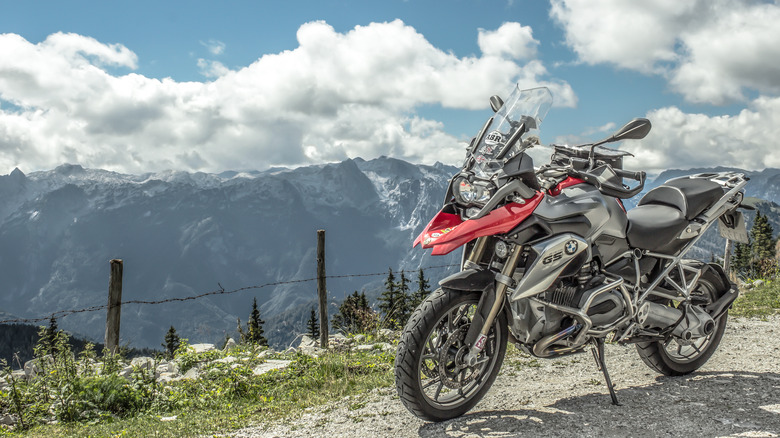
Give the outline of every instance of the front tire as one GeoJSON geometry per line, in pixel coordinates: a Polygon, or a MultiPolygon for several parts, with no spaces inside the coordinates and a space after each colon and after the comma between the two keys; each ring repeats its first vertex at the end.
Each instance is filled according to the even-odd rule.
{"type": "Polygon", "coordinates": [[[459,291],[440,288],[428,297],[414,312],[407,323],[400,340],[395,362],[395,375],[398,394],[407,409],[419,418],[430,421],[441,421],[457,417],[467,412],[481,400],[496,378],[506,351],[508,332],[505,312],[499,312],[488,334],[487,342],[476,366],[470,368],[460,361],[469,348],[463,341],[477,308],[481,292],[459,291]]]}
{"type": "MultiPolygon", "coordinates": [[[[637,343],[636,347],[640,357],[648,367],[668,376],[679,376],[688,374],[696,370],[705,364],[716,350],[719,345],[727,324],[727,312],[716,320],[716,327],[708,336],[696,339],[691,343],[680,343],[677,339],[671,338],[665,341],[637,343]]],[[[718,298],[718,291],[728,290],[719,276],[712,270],[708,270],[701,276],[696,290],[691,294],[701,294],[703,298],[707,298],[710,303],[718,298]]]]}

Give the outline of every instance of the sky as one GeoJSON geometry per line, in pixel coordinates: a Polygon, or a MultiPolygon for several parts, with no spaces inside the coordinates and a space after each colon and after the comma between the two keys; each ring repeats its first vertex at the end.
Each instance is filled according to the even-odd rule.
{"type": "MultiPolygon", "coordinates": [[[[780,43],[780,6],[777,2],[738,0],[656,0],[652,2],[615,0],[433,0],[177,1],[3,1],[0,17],[0,172],[46,170],[68,163],[123,172],[259,170],[341,161],[348,158],[388,156],[423,164],[463,162],[465,146],[491,114],[488,98],[495,94],[505,97],[514,88],[550,87],[555,102],[541,127],[541,142],[574,144],[602,139],[634,117],[648,117],[654,128],[644,140],[623,142],[618,147],[636,154],[624,167],[655,172],[671,168],[730,166],[753,170],[780,166],[780,43]]],[[[541,147],[533,155],[539,165],[551,151],[541,147]]]]}

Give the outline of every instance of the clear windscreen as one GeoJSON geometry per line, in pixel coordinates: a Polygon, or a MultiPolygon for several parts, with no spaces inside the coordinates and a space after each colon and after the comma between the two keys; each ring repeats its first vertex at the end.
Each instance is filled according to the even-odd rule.
{"type": "Polygon", "coordinates": [[[473,170],[478,178],[489,179],[503,168],[504,160],[510,158],[528,148],[528,143],[523,141],[534,135],[538,137],[538,129],[552,104],[552,93],[545,87],[521,90],[516,85],[514,90],[494,116],[493,120],[488,126],[483,137],[471,155],[474,159],[473,170]],[[497,157],[506,146],[507,142],[519,128],[526,131],[513,143],[510,150],[500,159],[497,157]]]}

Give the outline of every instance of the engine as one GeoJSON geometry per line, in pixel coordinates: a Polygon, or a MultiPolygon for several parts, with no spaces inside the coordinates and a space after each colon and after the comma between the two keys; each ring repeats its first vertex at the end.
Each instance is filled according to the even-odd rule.
{"type": "Polygon", "coordinates": [[[565,345],[566,338],[576,335],[579,324],[577,320],[568,310],[581,311],[591,301],[585,314],[590,318],[593,328],[609,325],[621,317],[626,309],[622,295],[615,289],[593,296],[605,282],[606,278],[600,271],[596,263],[585,263],[576,274],[559,279],[545,292],[537,296],[537,300],[523,299],[511,303],[513,309],[519,317],[513,322],[512,331],[516,338],[530,350],[537,343],[552,336],[561,336],[554,341],[565,345]],[[544,305],[545,302],[552,305],[544,305]]]}

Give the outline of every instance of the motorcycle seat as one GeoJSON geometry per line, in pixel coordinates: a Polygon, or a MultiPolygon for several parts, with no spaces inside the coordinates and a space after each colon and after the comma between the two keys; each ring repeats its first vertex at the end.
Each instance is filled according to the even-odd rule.
{"type": "Polygon", "coordinates": [[[724,192],[720,185],[707,179],[683,177],[670,180],[651,190],[639,201],[638,206],[649,205],[665,205],[679,209],[687,220],[691,220],[713,205],[723,196],[724,192]]]}
{"type": "Polygon", "coordinates": [[[629,210],[627,214],[629,223],[627,233],[627,239],[631,247],[664,253],[674,252],[681,242],[677,241],[677,236],[685,229],[689,222],[678,208],[659,204],[651,204],[649,205],[641,205],[629,210]]]}

